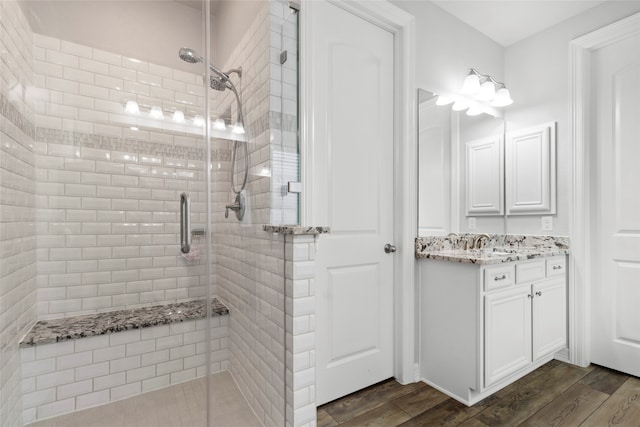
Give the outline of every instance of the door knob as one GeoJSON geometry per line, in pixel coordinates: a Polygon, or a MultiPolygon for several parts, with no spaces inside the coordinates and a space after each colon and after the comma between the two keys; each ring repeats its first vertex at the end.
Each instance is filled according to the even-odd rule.
{"type": "Polygon", "coordinates": [[[386,253],[392,253],[396,252],[396,248],[395,246],[390,244],[386,244],[384,247],[385,254],[386,253]]]}

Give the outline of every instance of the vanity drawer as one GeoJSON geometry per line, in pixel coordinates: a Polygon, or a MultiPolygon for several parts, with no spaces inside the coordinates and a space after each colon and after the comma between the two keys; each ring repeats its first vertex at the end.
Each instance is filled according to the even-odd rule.
{"type": "Polygon", "coordinates": [[[556,257],[546,260],[546,273],[547,277],[562,275],[566,273],[566,256],[560,256],[556,257]]]}
{"type": "Polygon", "coordinates": [[[509,263],[485,268],[484,273],[484,290],[487,291],[498,289],[513,285],[515,282],[515,269],[513,263],[509,263]]]}
{"type": "Polygon", "coordinates": [[[518,284],[535,281],[545,278],[545,260],[537,260],[535,261],[522,263],[516,265],[516,279],[518,284]]]}

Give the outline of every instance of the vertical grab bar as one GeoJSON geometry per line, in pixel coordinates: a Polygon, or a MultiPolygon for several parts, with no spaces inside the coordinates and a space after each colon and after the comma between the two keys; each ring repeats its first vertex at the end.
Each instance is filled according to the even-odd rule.
{"type": "Polygon", "coordinates": [[[180,196],[180,228],[181,238],[180,245],[181,243],[180,249],[182,253],[189,253],[191,245],[191,237],[190,214],[190,198],[188,193],[182,193],[180,196]]]}

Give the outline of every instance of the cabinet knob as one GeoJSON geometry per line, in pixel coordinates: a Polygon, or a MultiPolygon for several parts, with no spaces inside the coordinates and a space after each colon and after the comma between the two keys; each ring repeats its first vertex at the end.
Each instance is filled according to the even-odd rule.
{"type": "Polygon", "coordinates": [[[553,268],[553,270],[558,270],[562,269],[562,266],[560,265],[554,265],[553,268]]]}
{"type": "Polygon", "coordinates": [[[494,281],[504,280],[506,279],[506,275],[504,274],[500,276],[496,276],[494,277],[494,281]]]}
{"type": "Polygon", "coordinates": [[[530,299],[534,298],[533,297],[533,295],[529,294],[526,296],[530,299]]]}
{"type": "Polygon", "coordinates": [[[538,296],[541,296],[542,294],[542,292],[541,291],[537,291],[535,294],[538,296]]]}
{"type": "Polygon", "coordinates": [[[397,250],[395,246],[390,244],[386,244],[384,247],[385,254],[386,253],[393,253],[397,250]]]}

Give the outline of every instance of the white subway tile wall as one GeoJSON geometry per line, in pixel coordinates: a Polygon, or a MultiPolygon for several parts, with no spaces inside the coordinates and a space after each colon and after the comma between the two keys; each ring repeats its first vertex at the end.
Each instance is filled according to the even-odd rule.
{"type": "Polygon", "coordinates": [[[21,425],[22,404],[19,341],[37,318],[36,239],[36,177],[34,143],[34,115],[30,101],[33,84],[32,78],[33,42],[29,25],[16,1],[9,0],[0,2],[0,48],[3,53],[0,62],[0,252],[1,256],[0,263],[0,425],[10,427],[21,425]]]}
{"type": "MultiPolygon", "coordinates": [[[[127,116],[123,109],[128,100],[138,101],[143,111],[159,105],[164,111],[184,110],[187,115],[201,114],[203,88],[182,86],[184,93],[176,90],[176,82],[196,83],[197,76],[165,68],[46,36],[34,34],[35,47],[41,59],[35,61],[36,80],[45,81],[45,86],[37,89],[36,115],[37,187],[39,318],[44,319],[155,304],[169,303],[202,297],[206,294],[205,267],[203,262],[193,263],[179,255],[179,197],[182,192],[190,193],[192,212],[192,228],[206,228],[204,141],[186,125],[152,123],[149,131],[142,128],[151,123],[148,118],[127,116]],[[144,130],[132,131],[129,125],[136,125],[144,130]]],[[[226,160],[227,152],[220,150],[216,153],[219,160],[226,160]]]]}
{"type": "Polygon", "coordinates": [[[24,348],[20,349],[23,366],[22,372],[23,406],[22,422],[26,424],[70,412],[104,404],[203,376],[206,372],[207,332],[209,328],[210,372],[213,373],[228,369],[228,315],[209,319],[191,320],[180,323],[153,327],[24,348]]]}
{"type": "Polygon", "coordinates": [[[288,380],[286,385],[287,405],[287,416],[288,424],[297,427],[316,426],[315,382],[315,275],[312,268],[297,268],[301,266],[307,267],[315,264],[316,242],[317,236],[303,236],[288,235],[286,239],[286,282],[287,296],[286,339],[288,344],[286,354],[288,380]]]}

